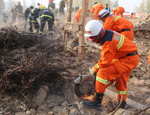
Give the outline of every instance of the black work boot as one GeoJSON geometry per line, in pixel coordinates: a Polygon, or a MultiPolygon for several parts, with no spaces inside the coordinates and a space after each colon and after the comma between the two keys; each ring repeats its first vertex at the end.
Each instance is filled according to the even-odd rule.
{"type": "Polygon", "coordinates": [[[85,107],[94,109],[101,110],[101,102],[104,95],[103,93],[97,93],[95,92],[93,99],[86,101],[81,101],[80,104],[85,107]]]}

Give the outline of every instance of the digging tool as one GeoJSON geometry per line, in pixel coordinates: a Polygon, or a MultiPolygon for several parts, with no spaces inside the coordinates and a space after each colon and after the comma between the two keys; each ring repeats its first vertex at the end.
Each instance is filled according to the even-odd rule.
{"type": "MultiPolygon", "coordinates": [[[[79,74],[79,77],[74,81],[75,85],[74,89],[76,96],[82,99],[87,99],[87,97],[88,97],[93,94],[94,94],[95,88],[94,84],[95,86],[96,75],[94,75],[94,82],[93,80],[93,76],[85,75],[83,75],[79,74]]],[[[115,107],[114,106],[110,112],[109,110],[109,114],[112,115],[119,109],[121,102],[122,104],[123,96],[121,96],[121,99],[115,107]]],[[[90,72],[90,67],[89,70],[90,72]]]]}

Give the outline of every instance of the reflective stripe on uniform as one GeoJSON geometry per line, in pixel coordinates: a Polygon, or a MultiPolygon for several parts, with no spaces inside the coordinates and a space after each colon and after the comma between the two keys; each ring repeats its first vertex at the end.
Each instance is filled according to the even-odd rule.
{"type": "Polygon", "coordinates": [[[33,21],[28,19],[28,22],[32,22],[33,21]]]}
{"type": "Polygon", "coordinates": [[[31,11],[34,15],[33,9],[31,11]]]}
{"type": "Polygon", "coordinates": [[[123,44],[124,40],[124,36],[122,34],[119,42],[117,46],[118,48],[119,49],[123,44]]]}
{"type": "Polygon", "coordinates": [[[48,17],[52,18],[52,16],[46,15],[42,15],[41,18],[44,17],[48,17]]]}
{"type": "Polygon", "coordinates": [[[117,91],[120,95],[124,95],[127,94],[127,90],[125,91],[118,91],[117,89],[117,91]]]}
{"type": "Polygon", "coordinates": [[[44,33],[41,31],[39,31],[39,33],[44,33]]]}
{"type": "Polygon", "coordinates": [[[97,63],[97,69],[100,69],[99,65],[97,63]]]}
{"type": "Polygon", "coordinates": [[[34,20],[31,21],[36,23],[36,21],[34,20]]]}
{"type": "Polygon", "coordinates": [[[93,15],[92,13],[91,15],[93,15]]]}
{"type": "Polygon", "coordinates": [[[49,33],[53,33],[53,31],[49,31],[49,33]]]}
{"type": "Polygon", "coordinates": [[[101,78],[97,76],[96,75],[96,80],[104,84],[107,84],[107,80],[101,78]]]}
{"type": "Polygon", "coordinates": [[[120,16],[116,16],[114,20],[116,23],[117,19],[119,19],[120,17],[120,16]]]}
{"type": "Polygon", "coordinates": [[[7,18],[3,18],[3,20],[7,20],[7,18]]]}
{"type": "Polygon", "coordinates": [[[117,61],[119,59],[113,59],[113,61],[117,61]]]}

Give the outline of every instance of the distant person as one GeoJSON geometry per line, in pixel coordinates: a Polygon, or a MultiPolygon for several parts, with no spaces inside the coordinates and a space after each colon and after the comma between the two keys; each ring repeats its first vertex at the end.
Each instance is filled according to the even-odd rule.
{"type": "Polygon", "coordinates": [[[3,14],[3,20],[6,24],[7,23],[8,17],[8,16],[5,10],[2,10],[3,14]]]}
{"type": "Polygon", "coordinates": [[[113,15],[121,15],[119,16],[123,17],[123,12],[124,14],[125,10],[123,7],[119,6],[119,7],[114,8],[113,13],[113,15]]]}
{"type": "Polygon", "coordinates": [[[92,9],[91,13],[92,19],[94,14],[94,19],[97,20],[99,19],[97,17],[99,12],[103,9],[104,9],[104,6],[102,4],[95,2],[92,8],[92,9]]]}
{"type": "Polygon", "coordinates": [[[30,11],[35,7],[31,6],[25,10],[24,15],[24,22],[25,20],[24,25],[24,30],[26,30],[26,25],[28,17],[30,12],[30,11]]]}
{"type": "Polygon", "coordinates": [[[64,15],[65,14],[64,10],[65,6],[65,0],[61,0],[59,4],[59,7],[58,11],[60,15],[64,15]]]}
{"type": "Polygon", "coordinates": [[[18,4],[15,9],[15,11],[17,14],[18,21],[21,22],[21,20],[23,17],[23,8],[20,4],[20,2],[18,2],[18,4]]]}
{"type": "Polygon", "coordinates": [[[15,4],[14,8],[12,8],[10,12],[11,12],[12,22],[13,24],[16,20],[17,14],[15,11],[15,8],[18,6],[16,5],[15,4]]]}
{"type": "MultiPolygon", "coordinates": [[[[76,13],[75,18],[76,22],[79,23],[80,18],[82,9],[81,7],[76,13]]],[[[87,14],[89,12],[90,14],[90,9],[88,7],[87,9],[87,14]]]]}
{"type": "Polygon", "coordinates": [[[50,1],[52,2],[49,2],[48,7],[48,8],[51,7],[54,11],[55,7],[55,3],[53,3],[53,0],[50,1]]]}
{"type": "Polygon", "coordinates": [[[37,6],[40,6],[40,3],[37,3],[37,6]]]}
{"type": "Polygon", "coordinates": [[[109,14],[111,11],[111,10],[112,9],[108,8],[108,4],[107,3],[105,8],[108,12],[109,10],[109,14]]]}
{"type": "Polygon", "coordinates": [[[101,10],[99,13],[98,18],[104,22],[103,26],[104,28],[105,29],[115,31],[125,36],[132,41],[133,41],[134,35],[133,28],[133,24],[128,20],[122,17],[118,16],[110,15],[108,11],[106,10],[101,10]]]}

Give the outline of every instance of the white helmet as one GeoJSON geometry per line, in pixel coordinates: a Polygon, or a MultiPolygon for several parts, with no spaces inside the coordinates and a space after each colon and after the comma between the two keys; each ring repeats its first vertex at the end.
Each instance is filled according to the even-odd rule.
{"type": "Polygon", "coordinates": [[[110,13],[106,10],[104,9],[100,11],[97,17],[100,19],[102,18],[108,14],[110,13]]]}
{"type": "Polygon", "coordinates": [[[89,41],[93,41],[93,40],[97,39],[98,42],[101,38],[101,36],[105,30],[103,27],[103,25],[97,20],[92,20],[88,22],[85,27],[86,32],[87,33],[83,35],[85,36],[86,38],[87,36],[89,41]]]}

